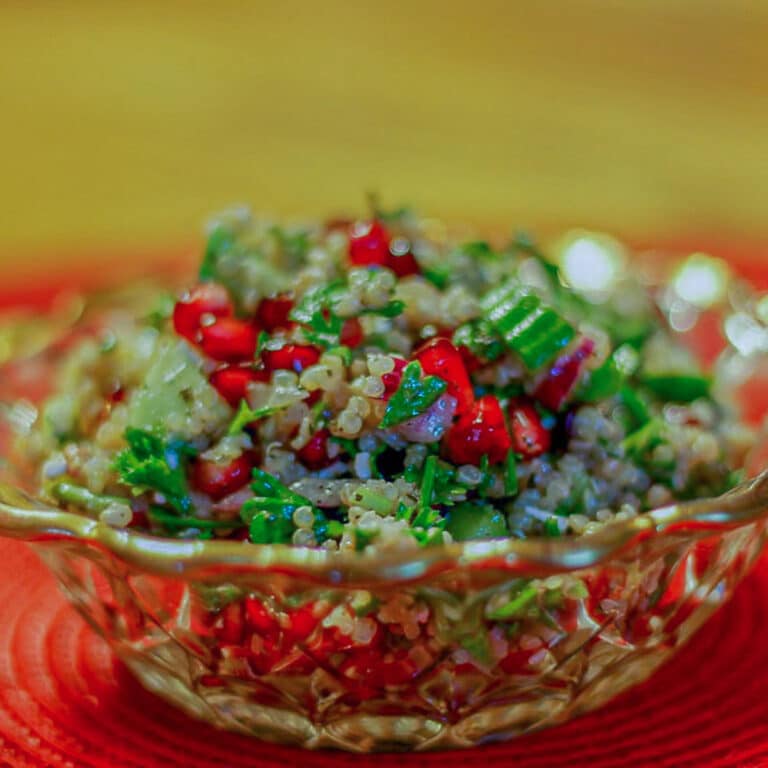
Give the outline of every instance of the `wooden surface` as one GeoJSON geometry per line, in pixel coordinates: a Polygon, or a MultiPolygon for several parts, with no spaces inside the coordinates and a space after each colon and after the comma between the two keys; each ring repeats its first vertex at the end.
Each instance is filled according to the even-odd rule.
{"type": "Polygon", "coordinates": [[[194,242],[206,213],[240,200],[281,214],[363,208],[363,191],[376,187],[388,203],[411,202],[427,211],[488,226],[502,222],[548,232],[578,224],[647,239],[694,235],[729,241],[760,241],[768,232],[768,3],[737,0],[592,0],[541,2],[423,0],[419,2],[210,2],[5,0],[0,6],[0,262],[4,274],[39,270],[74,259],[104,260],[95,246],[119,246],[121,255],[167,243],[194,242]]]}

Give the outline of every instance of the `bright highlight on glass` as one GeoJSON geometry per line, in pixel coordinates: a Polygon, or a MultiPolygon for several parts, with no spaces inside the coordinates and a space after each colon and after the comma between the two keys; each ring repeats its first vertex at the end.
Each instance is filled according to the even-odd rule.
{"type": "Polygon", "coordinates": [[[620,276],[626,260],[624,250],[620,243],[609,236],[583,231],[577,231],[567,235],[560,249],[560,264],[566,281],[577,290],[598,293],[609,290],[620,276]]]}
{"type": "Polygon", "coordinates": [[[678,271],[673,283],[673,287],[678,296],[689,303],[703,309],[710,307],[722,301],[725,297],[729,274],[728,266],[721,260],[702,254],[694,254],[685,261],[678,271]]]}

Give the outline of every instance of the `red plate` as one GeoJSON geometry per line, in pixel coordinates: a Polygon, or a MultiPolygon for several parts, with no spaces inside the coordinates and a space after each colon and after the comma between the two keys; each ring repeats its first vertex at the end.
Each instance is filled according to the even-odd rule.
{"type": "Polygon", "coordinates": [[[288,766],[348,768],[364,766],[463,766],[501,765],[518,768],[660,766],[768,766],[768,557],[684,651],[654,677],[597,713],[512,742],[464,752],[403,755],[360,756],[341,753],[315,753],[280,747],[218,731],[189,719],[142,689],[68,604],[49,573],[25,545],[0,540],[0,766],[92,766],[100,768],[199,768],[288,766]]]}

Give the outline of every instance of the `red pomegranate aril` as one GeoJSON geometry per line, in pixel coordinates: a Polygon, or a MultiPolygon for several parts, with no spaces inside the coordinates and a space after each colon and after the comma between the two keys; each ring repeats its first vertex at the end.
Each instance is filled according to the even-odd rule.
{"type": "Polygon", "coordinates": [[[241,362],[253,359],[256,349],[258,332],[252,325],[239,319],[227,317],[218,320],[211,325],[203,327],[201,333],[201,348],[206,355],[215,360],[225,362],[241,362]]]}
{"type": "Polygon", "coordinates": [[[261,354],[265,369],[270,372],[276,370],[290,370],[300,373],[306,368],[317,363],[320,359],[321,353],[319,349],[310,345],[301,345],[287,344],[278,349],[264,349],[261,354]]]}
{"type": "Polygon", "coordinates": [[[402,254],[391,253],[385,265],[395,273],[400,278],[421,274],[419,265],[415,257],[410,250],[402,254]]]}
{"type": "Polygon", "coordinates": [[[482,368],[485,363],[471,352],[469,348],[465,346],[459,346],[457,349],[462,358],[466,371],[470,374],[482,368]]]}
{"type": "Polygon", "coordinates": [[[385,227],[378,221],[371,222],[356,222],[351,229],[349,244],[349,257],[352,264],[358,266],[377,266],[386,267],[391,257],[389,246],[390,242],[390,236],[385,227]]]}
{"type": "Polygon", "coordinates": [[[326,429],[321,429],[314,433],[307,443],[303,447],[297,451],[297,457],[302,464],[311,470],[319,470],[331,465],[335,461],[328,454],[328,440],[330,436],[330,432],[326,429]]]}
{"type": "Polygon", "coordinates": [[[551,410],[559,411],[573,390],[580,376],[584,362],[594,351],[595,343],[590,339],[585,339],[577,349],[559,358],[555,363],[547,376],[538,386],[533,394],[534,398],[551,410]]]}
{"type": "Polygon", "coordinates": [[[199,459],[192,464],[191,479],[194,488],[208,495],[215,501],[220,500],[243,487],[251,480],[252,458],[246,455],[242,455],[225,465],[202,459],[199,459]]]}
{"type": "Polygon", "coordinates": [[[406,360],[398,357],[394,357],[394,369],[387,373],[383,374],[381,378],[385,388],[382,398],[387,399],[397,390],[400,385],[402,378],[402,372],[407,364],[406,360]]]}
{"type": "Polygon", "coordinates": [[[237,408],[242,400],[247,398],[249,384],[256,382],[268,382],[270,377],[266,371],[243,367],[229,366],[215,371],[210,375],[210,383],[233,408],[237,408]]]}
{"type": "Polygon", "coordinates": [[[241,643],[244,635],[244,612],[242,603],[236,602],[228,605],[222,609],[219,619],[217,622],[218,628],[217,636],[222,643],[237,645],[241,643]]]}
{"type": "Polygon", "coordinates": [[[361,323],[358,318],[348,318],[343,325],[340,334],[340,342],[341,344],[353,349],[359,346],[364,341],[364,335],[361,323]]]}
{"type": "Polygon", "coordinates": [[[457,402],[456,413],[460,415],[468,410],[474,400],[474,393],[470,379],[460,353],[448,339],[440,337],[436,337],[420,347],[414,354],[414,358],[419,361],[425,374],[438,376],[447,383],[447,393],[455,398],[457,402]]]}
{"type": "Polygon", "coordinates": [[[541,417],[535,407],[533,401],[528,398],[517,398],[510,401],[509,408],[510,431],[512,438],[512,446],[514,450],[525,458],[534,458],[547,452],[551,446],[551,432],[543,425],[541,417]]]}
{"type": "Polygon", "coordinates": [[[293,307],[294,303],[292,299],[286,295],[280,295],[273,297],[269,297],[262,300],[259,305],[256,314],[256,319],[259,327],[270,333],[280,329],[287,330],[293,327],[294,323],[289,318],[289,314],[293,307]]]}
{"type": "Polygon", "coordinates": [[[475,401],[451,428],[445,438],[445,449],[449,459],[456,464],[470,464],[479,465],[483,456],[487,455],[490,464],[498,464],[505,459],[512,445],[501,406],[497,398],[491,395],[485,395],[475,401]]]}
{"type": "Polygon", "coordinates": [[[321,620],[330,610],[321,611],[321,615],[316,615],[316,610],[315,603],[308,603],[289,612],[289,626],[285,633],[291,640],[298,641],[307,641],[317,628],[321,620]]]}
{"type": "Polygon", "coordinates": [[[222,285],[215,283],[204,283],[195,287],[176,302],[173,312],[173,323],[176,333],[193,342],[197,342],[201,328],[203,315],[208,315],[218,318],[229,317],[233,315],[234,309],[227,290],[222,285]]]}
{"type": "Polygon", "coordinates": [[[250,596],[245,599],[245,613],[249,626],[262,634],[279,631],[279,625],[278,621],[259,599],[250,596]]]}

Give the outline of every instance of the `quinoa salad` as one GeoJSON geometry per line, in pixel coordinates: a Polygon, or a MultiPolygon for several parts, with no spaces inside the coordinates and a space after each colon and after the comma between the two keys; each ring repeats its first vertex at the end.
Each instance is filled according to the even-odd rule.
{"type": "Polygon", "coordinates": [[[718,495],[737,485],[751,435],[713,394],[713,382],[670,331],[651,291],[627,273],[600,294],[575,288],[527,235],[517,235],[504,244],[452,239],[439,224],[406,211],[376,212],[364,221],[333,220],[309,225],[281,225],[237,211],[223,214],[211,224],[197,281],[179,296],[159,295],[154,312],[139,318],[116,312],[101,331],[82,341],[69,353],[23,449],[39,469],[41,496],[51,503],[123,527],[165,537],[239,540],[249,544],[281,544],[365,553],[470,540],[590,535],[603,525],[681,500],[718,495]]]}

